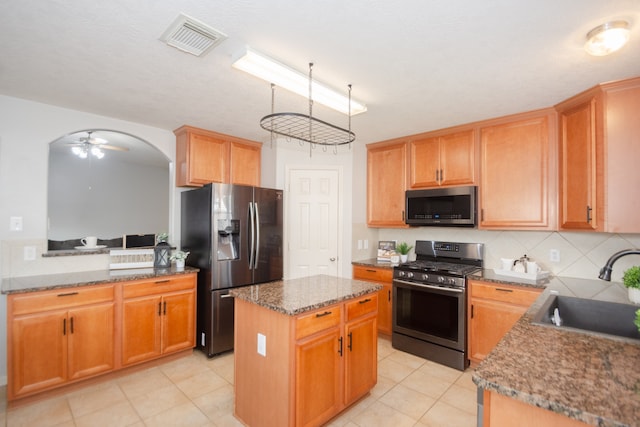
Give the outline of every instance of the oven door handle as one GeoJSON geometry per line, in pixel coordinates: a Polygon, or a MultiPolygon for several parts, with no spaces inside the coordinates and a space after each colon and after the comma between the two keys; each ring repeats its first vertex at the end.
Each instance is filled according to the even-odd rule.
{"type": "Polygon", "coordinates": [[[431,285],[423,284],[412,282],[405,281],[397,279],[394,279],[396,282],[409,285],[414,286],[447,292],[456,293],[463,293],[465,289],[454,288],[442,287],[431,285]]]}

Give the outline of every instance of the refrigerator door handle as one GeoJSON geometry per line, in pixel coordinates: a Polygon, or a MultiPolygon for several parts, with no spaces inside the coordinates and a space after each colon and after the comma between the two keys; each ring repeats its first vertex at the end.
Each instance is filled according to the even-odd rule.
{"type": "Polygon", "coordinates": [[[254,269],[255,245],[255,216],[252,202],[249,202],[249,227],[250,231],[249,260],[249,269],[254,269]]]}
{"type": "Polygon", "coordinates": [[[255,256],[254,269],[258,269],[258,264],[260,248],[260,224],[258,204],[254,201],[255,223],[256,234],[255,245],[255,256]]]}

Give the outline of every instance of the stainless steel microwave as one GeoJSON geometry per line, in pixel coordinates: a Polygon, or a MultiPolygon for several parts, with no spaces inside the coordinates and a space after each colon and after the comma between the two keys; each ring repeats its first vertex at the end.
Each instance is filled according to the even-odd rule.
{"type": "Polygon", "coordinates": [[[471,186],[416,190],[406,190],[405,217],[406,224],[417,226],[453,226],[472,227],[476,225],[477,213],[476,201],[477,197],[477,186],[471,186]]]}

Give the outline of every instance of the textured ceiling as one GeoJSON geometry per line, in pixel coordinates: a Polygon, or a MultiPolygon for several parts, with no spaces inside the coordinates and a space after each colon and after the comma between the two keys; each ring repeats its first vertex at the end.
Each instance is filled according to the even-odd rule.
{"type": "MultiPolygon", "coordinates": [[[[269,137],[259,126],[259,119],[271,111],[270,85],[231,67],[231,58],[247,45],[306,73],[309,60],[314,62],[314,79],[339,89],[353,83],[353,97],[367,104],[368,112],[352,118],[352,128],[360,144],[548,106],[599,83],[640,75],[640,0],[456,0],[346,0],[114,0],[110,1],[54,0],[0,0],[0,94],[28,99],[173,130],[184,123],[265,142],[269,137]],[[227,39],[204,57],[196,57],[168,46],[158,39],[180,13],[187,14],[228,35],[227,39]],[[588,56],[583,49],[585,34],[592,28],[610,19],[625,19],[631,22],[632,38],[630,44],[612,56],[601,58],[588,56]]],[[[307,112],[306,99],[276,90],[276,111],[307,112]]],[[[346,128],[347,117],[316,105],[313,116],[346,128]]]]}

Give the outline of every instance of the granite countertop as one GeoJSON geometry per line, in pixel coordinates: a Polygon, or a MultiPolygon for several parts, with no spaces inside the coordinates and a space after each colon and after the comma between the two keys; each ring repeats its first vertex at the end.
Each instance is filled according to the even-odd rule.
{"type": "MultiPolygon", "coordinates": [[[[637,366],[640,361],[640,343],[622,339],[608,338],[586,333],[579,333],[533,324],[532,318],[553,290],[561,295],[628,303],[623,286],[618,284],[594,280],[551,277],[545,285],[523,283],[524,286],[544,286],[545,290],[529,309],[474,372],[472,381],[480,387],[596,426],[640,426],[640,371],[637,366]]],[[[491,274],[486,271],[479,274],[485,280],[491,280],[491,274]]]]}
{"type": "Polygon", "coordinates": [[[349,299],[356,298],[379,290],[383,287],[374,283],[325,275],[318,275],[302,278],[278,281],[257,285],[253,285],[231,290],[230,294],[235,297],[287,315],[294,316],[309,311],[317,309],[349,299]]]}
{"type": "Polygon", "coordinates": [[[368,267],[382,268],[393,269],[394,266],[397,266],[397,264],[393,264],[389,262],[380,262],[375,258],[370,258],[372,259],[368,259],[356,261],[352,261],[352,265],[356,265],[368,267]]]}
{"type": "Polygon", "coordinates": [[[10,277],[2,278],[1,293],[6,294],[32,292],[47,290],[100,284],[135,280],[166,276],[170,275],[189,274],[199,272],[197,268],[186,267],[179,271],[172,267],[168,269],[143,268],[137,269],[103,270],[34,276],[14,277],[10,277]]]}

